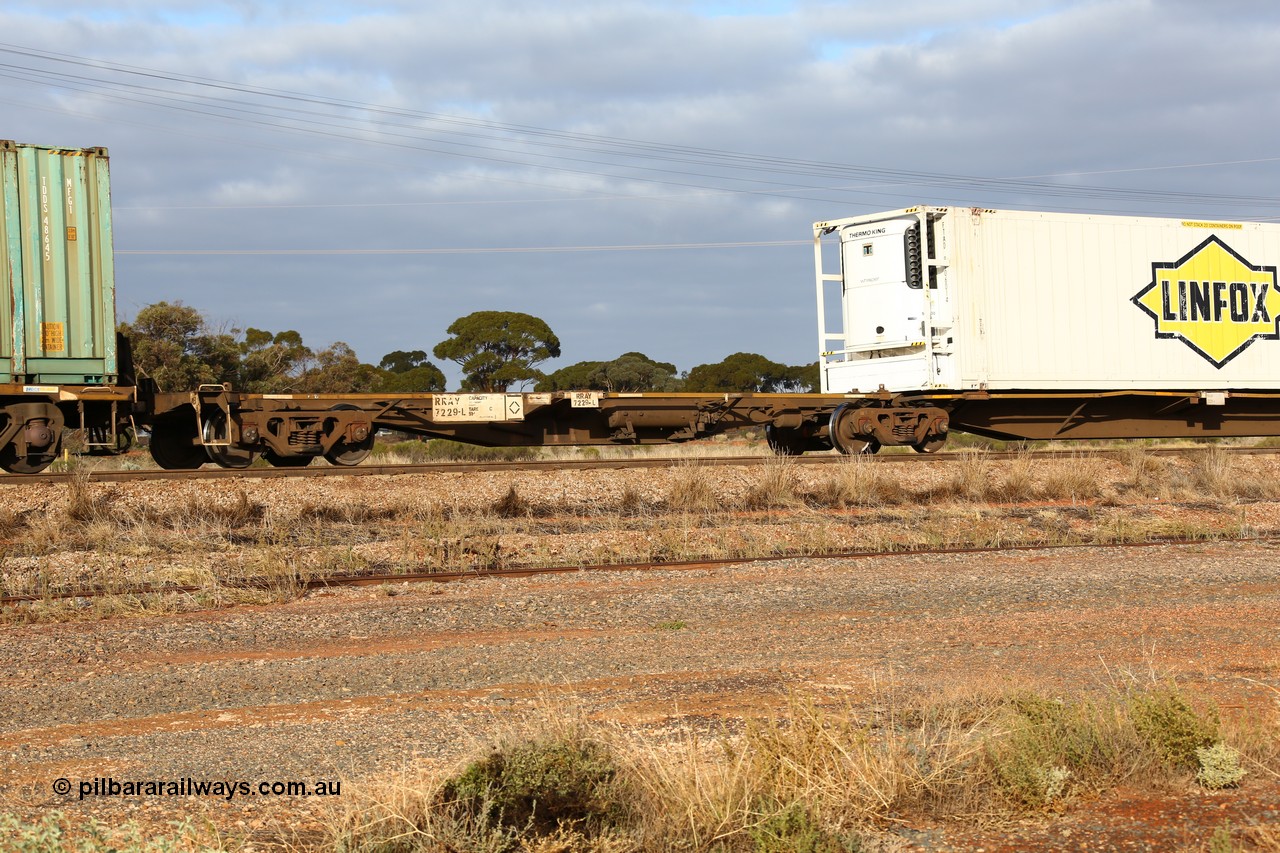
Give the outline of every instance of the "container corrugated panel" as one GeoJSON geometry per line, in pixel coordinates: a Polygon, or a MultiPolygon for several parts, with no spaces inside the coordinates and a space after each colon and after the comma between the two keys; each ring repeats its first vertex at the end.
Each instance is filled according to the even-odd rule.
{"type": "Polygon", "coordinates": [[[1081,391],[1142,390],[1280,390],[1280,298],[1276,270],[1280,263],[1280,224],[1148,218],[960,208],[913,208],[822,224],[842,235],[840,284],[845,336],[839,353],[827,358],[824,378],[830,391],[950,389],[1081,391]],[[915,288],[910,286],[912,264],[900,235],[904,223],[919,226],[921,254],[915,288]],[[886,274],[885,252],[898,252],[904,273],[886,274]]]}
{"type": "Polygon", "coordinates": [[[74,149],[54,148],[0,141],[0,187],[3,191],[3,204],[0,208],[0,268],[6,277],[7,298],[0,301],[0,381],[42,384],[102,384],[116,381],[115,296],[108,157],[103,148],[74,149]]]}

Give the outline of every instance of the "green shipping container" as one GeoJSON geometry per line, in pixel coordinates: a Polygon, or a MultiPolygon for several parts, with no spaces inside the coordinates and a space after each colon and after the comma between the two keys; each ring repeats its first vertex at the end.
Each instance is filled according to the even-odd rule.
{"type": "Polygon", "coordinates": [[[51,148],[0,140],[0,186],[4,193],[0,210],[0,269],[6,277],[7,297],[0,301],[0,383],[96,385],[116,383],[118,373],[115,328],[115,298],[108,156],[105,148],[73,149],[51,148]]]}

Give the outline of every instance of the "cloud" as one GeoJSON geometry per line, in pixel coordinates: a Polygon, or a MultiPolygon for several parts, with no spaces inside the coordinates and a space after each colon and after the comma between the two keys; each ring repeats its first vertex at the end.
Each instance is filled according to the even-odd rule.
{"type": "Polygon", "coordinates": [[[1267,3],[1189,3],[978,0],[899,3],[460,2],[348,4],[73,1],[56,5],[6,4],[0,29],[33,50],[0,53],[8,133],[25,142],[111,148],[122,315],[158,299],[181,299],[218,318],[261,328],[299,330],[312,346],[344,339],[372,363],[391,349],[431,349],[454,318],[478,309],[525,310],[546,318],[564,342],[564,363],[640,350],[686,368],[747,349],[793,364],[816,358],[811,252],[800,246],[543,253],[405,254],[406,250],[748,243],[806,240],[813,220],[926,203],[1205,216],[1275,217],[1276,96],[1278,13],[1267,3]],[[130,254],[215,249],[296,252],[264,255],[130,254]],[[992,179],[1042,175],[1013,185],[992,179]]]}

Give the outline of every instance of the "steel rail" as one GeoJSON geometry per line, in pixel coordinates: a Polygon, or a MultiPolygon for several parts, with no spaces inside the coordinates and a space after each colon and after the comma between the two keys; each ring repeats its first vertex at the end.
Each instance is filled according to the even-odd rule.
{"type": "MultiPolygon", "coordinates": [[[[787,464],[810,465],[836,464],[855,458],[882,464],[920,463],[933,461],[948,462],[971,458],[971,454],[962,450],[931,454],[881,454],[850,457],[831,452],[791,457],[779,457],[774,455],[707,457],[640,457],[613,459],[535,460],[477,462],[448,462],[384,465],[337,466],[297,468],[249,468],[239,469],[207,468],[184,470],[90,470],[87,475],[92,481],[117,483],[168,480],[272,479],[280,478],[340,476],[398,476],[446,473],[517,472],[569,470],[618,470],[674,467],[682,465],[708,467],[752,466],[784,459],[787,464]]],[[[1072,450],[1002,451],[980,451],[982,458],[996,460],[1027,458],[1039,460],[1068,459],[1084,454],[1113,458],[1129,451],[1105,449],[1077,449],[1072,450]]],[[[67,482],[77,473],[43,473],[31,475],[0,475],[0,484],[67,482]]],[[[1280,448],[1227,447],[1221,449],[1232,455],[1273,455],[1280,452],[1280,448]]],[[[1201,451],[1196,447],[1182,448],[1151,448],[1144,452],[1158,456],[1174,456],[1201,451]]]]}
{"type": "Polygon", "coordinates": [[[0,606],[39,601],[86,599],[109,596],[140,596],[195,593],[216,589],[272,589],[290,585],[305,591],[328,588],[432,582],[441,583],[488,579],[521,578],[545,575],[606,572],[683,571],[796,560],[841,560],[942,555],[975,555],[1008,552],[1036,552],[1082,548],[1099,550],[1167,546],[1200,545],[1207,543],[1280,543],[1280,537],[1273,534],[1243,537],[1156,538],[1127,542],[1034,543],[913,549],[852,550],[823,553],[799,552],[746,557],[702,558],[693,560],[516,567],[459,571],[435,571],[427,569],[414,572],[332,575],[313,577],[235,578],[222,580],[212,585],[142,585],[116,588],[98,587],[67,590],[53,590],[0,596],[0,606]]]}

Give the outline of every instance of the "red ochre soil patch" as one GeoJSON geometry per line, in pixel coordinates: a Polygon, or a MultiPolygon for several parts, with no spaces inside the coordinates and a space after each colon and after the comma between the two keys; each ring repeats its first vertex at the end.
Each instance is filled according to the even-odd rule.
{"type": "Polygon", "coordinates": [[[1215,849],[1276,851],[1277,846],[1251,843],[1251,831],[1261,827],[1271,838],[1280,839],[1280,780],[1253,778],[1237,789],[1210,793],[1196,787],[1157,795],[1123,788],[1101,797],[1072,803],[1065,813],[1042,820],[989,829],[970,829],[952,823],[941,833],[935,824],[914,835],[906,849],[924,851],[984,851],[988,853],[1020,853],[1024,851],[1197,851],[1208,851],[1215,834],[1228,830],[1235,846],[1215,849]]]}

